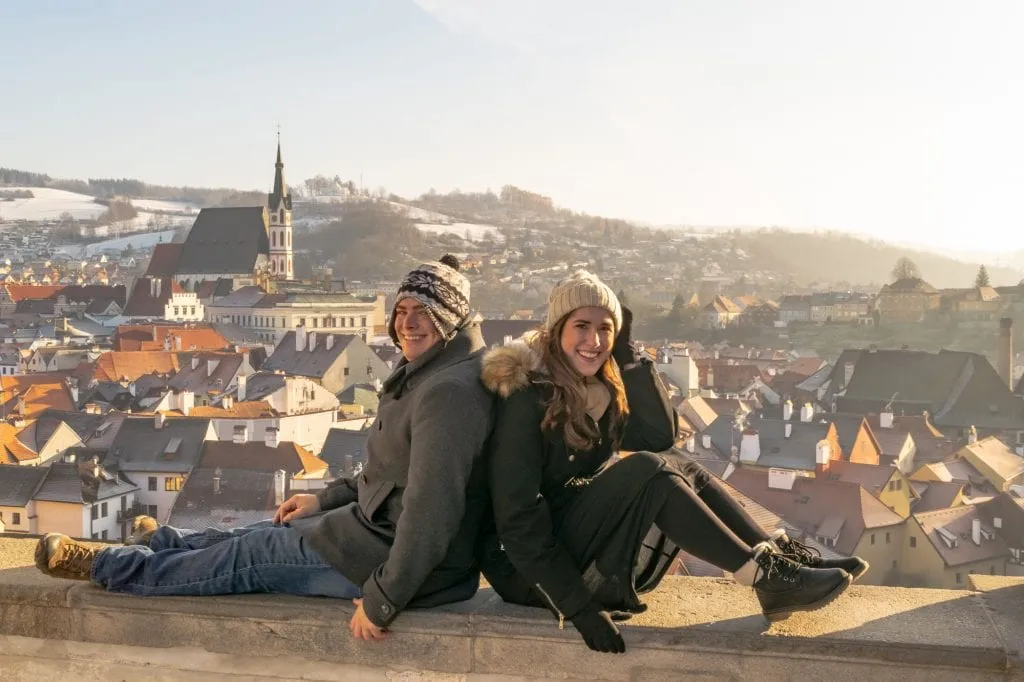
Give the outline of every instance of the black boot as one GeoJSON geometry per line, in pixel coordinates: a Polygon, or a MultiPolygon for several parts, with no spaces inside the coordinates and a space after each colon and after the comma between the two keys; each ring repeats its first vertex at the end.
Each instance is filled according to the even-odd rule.
{"type": "Polygon", "coordinates": [[[851,577],[855,581],[865,574],[870,567],[868,562],[856,556],[831,559],[822,557],[819,551],[796,540],[791,539],[784,533],[772,540],[780,552],[802,565],[807,567],[824,569],[829,568],[845,570],[851,577]]]}
{"type": "Polygon", "coordinates": [[[836,568],[808,568],[785,556],[770,550],[758,552],[753,561],[757,563],[757,571],[753,586],[765,617],[770,621],[780,620],[789,616],[792,612],[815,610],[829,603],[842,593],[852,583],[852,578],[846,571],[836,568]]]}

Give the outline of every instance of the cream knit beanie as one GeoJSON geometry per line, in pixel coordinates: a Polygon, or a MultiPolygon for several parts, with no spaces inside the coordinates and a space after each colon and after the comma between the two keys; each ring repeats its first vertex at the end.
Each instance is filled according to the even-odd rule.
{"type": "Polygon", "coordinates": [[[553,289],[549,297],[546,330],[551,333],[559,320],[578,308],[591,306],[603,308],[610,313],[614,321],[616,334],[621,330],[623,321],[621,305],[614,291],[600,280],[597,276],[585,270],[578,270],[569,277],[558,283],[553,289]]]}

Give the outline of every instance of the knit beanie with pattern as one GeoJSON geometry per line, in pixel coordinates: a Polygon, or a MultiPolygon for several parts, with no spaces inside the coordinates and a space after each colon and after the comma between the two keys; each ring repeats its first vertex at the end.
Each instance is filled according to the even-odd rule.
{"type": "Polygon", "coordinates": [[[616,334],[621,330],[623,322],[622,308],[614,291],[600,280],[597,276],[585,270],[578,270],[569,277],[558,283],[553,289],[549,297],[546,330],[551,333],[560,319],[579,308],[592,306],[602,308],[608,311],[614,321],[616,334]]]}
{"type": "MultiPolygon", "coordinates": [[[[413,298],[423,305],[427,314],[445,341],[451,341],[468,320],[470,311],[469,303],[470,291],[470,284],[467,278],[459,272],[460,263],[454,256],[446,255],[440,261],[423,263],[408,273],[401,283],[395,301],[395,306],[404,299],[413,298]]],[[[394,307],[388,325],[388,333],[395,344],[400,345],[395,326],[394,307]]]]}

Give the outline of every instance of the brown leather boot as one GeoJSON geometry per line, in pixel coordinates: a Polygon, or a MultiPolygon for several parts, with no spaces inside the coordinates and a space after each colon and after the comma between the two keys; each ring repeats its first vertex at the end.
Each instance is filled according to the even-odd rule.
{"type": "Polygon", "coordinates": [[[76,541],[65,535],[58,533],[49,533],[40,539],[35,552],[35,564],[40,571],[53,577],[80,580],[89,580],[93,561],[99,550],[89,545],[76,541]]]}

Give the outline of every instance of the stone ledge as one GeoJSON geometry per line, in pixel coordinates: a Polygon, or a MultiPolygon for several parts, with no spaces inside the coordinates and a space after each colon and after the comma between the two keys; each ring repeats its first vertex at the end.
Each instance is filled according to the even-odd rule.
{"type": "Polygon", "coordinates": [[[784,680],[792,678],[830,680],[858,675],[906,681],[1024,679],[1024,580],[976,576],[974,591],[854,587],[828,608],[768,626],[749,590],[722,580],[672,577],[646,599],[652,608],[622,626],[629,651],[623,656],[600,655],[589,651],[569,624],[563,632],[546,612],[503,604],[490,590],[481,590],[473,600],[443,608],[403,613],[387,642],[370,644],[352,640],[346,627],[353,608],[348,601],[268,595],[191,598],[140,598],[108,593],[88,584],[45,578],[30,565],[34,541],[0,539],[0,636],[99,645],[149,650],[155,659],[167,660],[168,650],[180,649],[190,661],[198,650],[247,662],[290,659],[355,669],[449,673],[460,679],[602,679],[615,680],[680,678],[784,680]]]}

